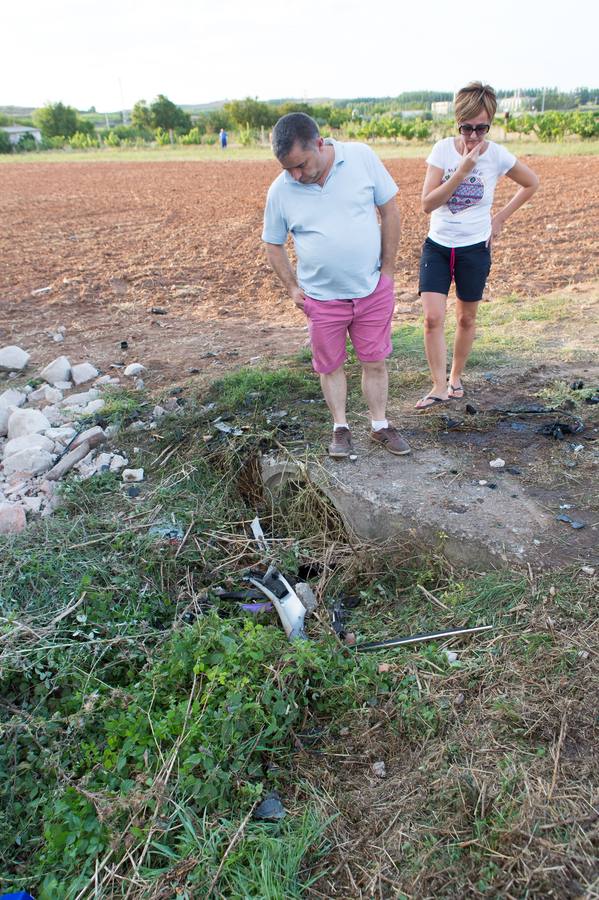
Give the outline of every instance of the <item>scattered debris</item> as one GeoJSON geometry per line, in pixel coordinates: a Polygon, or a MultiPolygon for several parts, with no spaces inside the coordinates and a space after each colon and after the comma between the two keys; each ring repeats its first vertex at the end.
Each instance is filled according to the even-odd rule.
{"type": "Polygon", "coordinates": [[[585,574],[589,576],[594,576],[596,571],[594,567],[588,566],[582,566],[581,571],[585,574]]]}
{"type": "Polygon", "coordinates": [[[584,431],[584,424],[579,420],[574,420],[574,425],[568,422],[555,420],[553,423],[543,425],[536,429],[536,433],[545,436],[551,437],[557,440],[563,440],[565,434],[578,434],[584,431]]]}
{"type": "Polygon", "coordinates": [[[589,396],[585,398],[585,402],[588,404],[599,404],[599,394],[594,394],[596,395],[589,396]]]}
{"type": "Polygon", "coordinates": [[[505,461],[499,457],[495,459],[490,461],[489,464],[491,468],[503,468],[505,465],[505,461]]]}
{"type": "Polygon", "coordinates": [[[387,774],[385,762],[383,761],[377,761],[372,764],[372,771],[374,775],[380,778],[385,778],[387,774]]]}
{"type": "Polygon", "coordinates": [[[149,536],[160,538],[172,544],[178,544],[183,540],[184,534],[183,528],[178,525],[170,523],[164,524],[156,524],[151,527],[148,532],[149,536]]]}
{"type": "Polygon", "coordinates": [[[565,523],[570,524],[573,529],[579,530],[585,527],[585,523],[580,522],[572,519],[569,515],[565,514],[561,514],[556,516],[556,520],[565,523]]]}
{"type": "Polygon", "coordinates": [[[584,383],[582,379],[578,379],[573,381],[570,385],[570,389],[574,391],[576,391],[580,390],[584,387],[584,383]]]}
{"type": "Polygon", "coordinates": [[[465,412],[469,415],[476,415],[478,411],[476,407],[469,403],[468,402],[465,406],[465,412]]]}
{"type": "Polygon", "coordinates": [[[449,629],[444,631],[425,633],[403,637],[396,637],[386,640],[357,644],[356,649],[358,652],[367,651],[372,651],[382,649],[391,649],[395,647],[434,640],[438,640],[455,636],[485,632],[491,630],[495,626],[489,625],[466,628],[449,629]]]}
{"type": "Polygon", "coordinates": [[[267,794],[265,798],[256,808],[253,813],[253,819],[261,821],[277,821],[281,820],[285,817],[286,812],[279,795],[277,791],[272,791],[267,794]]]}
{"type": "Polygon", "coordinates": [[[156,307],[151,307],[150,311],[152,314],[159,315],[165,315],[169,312],[166,308],[162,307],[154,306],[156,307]]]}
{"type": "Polygon", "coordinates": [[[266,573],[262,575],[252,570],[245,578],[266,596],[273,604],[278,614],[286,634],[290,641],[297,639],[306,639],[304,628],[304,622],[306,610],[300,599],[291,586],[275,566],[270,565],[266,573]]]}
{"type": "Polygon", "coordinates": [[[240,428],[228,425],[218,419],[213,422],[216,429],[225,434],[230,434],[234,436],[240,436],[244,433],[240,428]]]}
{"type": "Polygon", "coordinates": [[[122,473],[122,479],[124,483],[140,482],[144,480],[144,468],[139,468],[137,469],[124,469],[122,473]]]}
{"type": "Polygon", "coordinates": [[[447,650],[443,650],[443,654],[444,654],[449,664],[450,663],[451,664],[457,661],[458,657],[457,653],[453,651],[447,650]]]}

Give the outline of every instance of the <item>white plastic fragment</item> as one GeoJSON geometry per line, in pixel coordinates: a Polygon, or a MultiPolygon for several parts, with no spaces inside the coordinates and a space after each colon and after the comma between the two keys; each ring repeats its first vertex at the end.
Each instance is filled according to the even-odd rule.
{"type": "Polygon", "coordinates": [[[489,464],[491,468],[503,468],[505,465],[505,460],[502,459],[498,457],[497,459],[491,460],[489,464]]]}
{"type": "Polygon", "coordinates": [[[127,483],[140,482],[144,480],[144,471],[143,467],[138,469],[124,469],[122,473],[122,478],[123,482],[127,483]]]}

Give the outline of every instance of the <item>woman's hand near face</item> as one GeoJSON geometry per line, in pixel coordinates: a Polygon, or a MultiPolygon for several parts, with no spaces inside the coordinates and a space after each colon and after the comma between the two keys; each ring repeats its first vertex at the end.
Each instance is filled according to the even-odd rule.
{"type": "Polygon", "coordinates": [[[463,144],[462,157],[462,161],[458,169],[465,175],[470,173],[473,169],[478,161],[483,142],[480,142],[473,147],[470,151],[468,151],[465,143],[463,144]]]}

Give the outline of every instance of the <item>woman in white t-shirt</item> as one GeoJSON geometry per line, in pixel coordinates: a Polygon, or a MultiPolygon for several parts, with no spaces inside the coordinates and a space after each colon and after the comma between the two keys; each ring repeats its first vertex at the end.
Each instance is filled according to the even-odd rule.
{"type": "Polygon", "coordinates": [[[498,237],[507,218],[532,197],[538,186],[538,178],[532,170],[518,160],[504,147],[486,139],[496,111],[497,102],[494,89],[479,82],[472,82],[458,92],[454,101],[459,136],[437,141],[427,160],[428,166],[422,193],[422,205],[425,212],[431,213],[430,230],[422,249],[419,290],[423,304],[425,323],[425,348],[433,381],[432,390],[416,404],[416,409],[425,409],[452,399],[461,399],[464,395],[462,375],[474,339],[476,315],[491,265],[491,242],[498,237]],[[447,381],[447,353],[444,330],[447,297],[451,282],[456,279],[456,329],[451,370],[447,381]],[[508,204],[493,216],[491,210],[496,182],[505,174],[520,187],[508,204]]]}

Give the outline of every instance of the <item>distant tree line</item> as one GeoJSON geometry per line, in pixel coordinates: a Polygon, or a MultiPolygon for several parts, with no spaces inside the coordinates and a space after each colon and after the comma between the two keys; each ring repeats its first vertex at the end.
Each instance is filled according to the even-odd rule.
{"type": "MultiPolygon", "coordinates": [[[[453,99],[453,94],[448,92],[417,91],[384,98],[354,98],[324,103],[285,101],[267,103],[251,97],[227,102],[221,107],[192,115],[160,93],[150,105],[144,99],[136,102],[131,112],[131,121],[105,127],[100,125],[102,119],[93,106],[84,114],[61,102],[51,103],[34,111],[31,118],[19,117],[18,124],[35,125],[43,135],[42,148],[63,147],[84,148],[101,146],[140,145],[150,142],[191,144],[214,143],[221,128],[235,133],[239,144],[249,144],[268,133],[280,116],[292,112],[305,112],[316,120],[324,133],[339,132],[352,139],[427,140],[444,127],[440,122],[432,123],[431,103],[453,99]]],[[[520,95],[530,97],[534,112],[512,117],[507,124],[508,131],[524,134],[533,134],[541,140],[559,140],[569,135],[576,135],[584,139],[599,137],[599,119],[591,105],[599,106],[599,89],[581,88],[566,94],[555,89],[520,89],[520,95]],[[538,114],[544,104],[545,114],[538,114]]],[[[0,131],[0,152],[39,149],[31,135],[24,135],[14,149],[5,133],[0,131]]],[[[16,118],[0,114],[0,125],[16,123],[16,118]]],[[[512,96],[515,92],[499,90],[498,98],[512,96]]]]}

